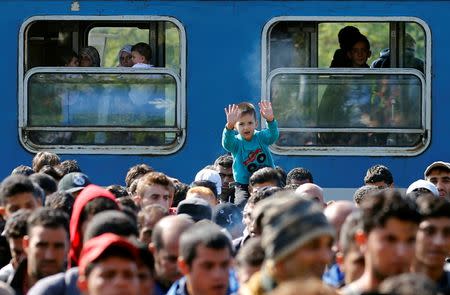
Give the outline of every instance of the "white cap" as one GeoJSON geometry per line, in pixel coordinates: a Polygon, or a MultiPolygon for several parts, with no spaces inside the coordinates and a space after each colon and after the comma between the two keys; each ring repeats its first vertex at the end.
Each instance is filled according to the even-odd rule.
{"type": "Polygon", "coordinates": [[[445,170],[450,170],[450,163],[442,161],[436,161],[429,165],[424,172],[424,178],[428,178],[426,177],[430,174],[431,170],[437,168],[441,168],[445,170]]]}
{"type": "Polygon", "coordinates": [[[221,190],[222,184],[221,178],[218,172],[214,170],[208,169],[202,169],[197,173],[195,177],[195,181],[205,180],[213,182],[215,185],[217,190],[217,194],[220,195],[221,194],[221,190]]]}
{"type": "Polygon", "coordinates": [[[407,189],[406,194],[407,194],[415,190],[420,188],[424,188],[430,191],[435,197],[439,197],[439,192],[436,186],[432,183],[428,181],[420,179],[412,183],[407,189]]]}

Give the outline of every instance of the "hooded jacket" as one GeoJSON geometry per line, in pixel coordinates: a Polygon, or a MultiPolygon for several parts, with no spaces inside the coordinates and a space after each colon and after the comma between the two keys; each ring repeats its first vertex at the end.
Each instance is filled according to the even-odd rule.
{"type": "Polygon", "coordinates": [[[81,192],[77,197],[74,204],[72,213],[70,221],[70,235],[71,247],[69,251],[69,268],[78,265],[79,261],[79,257],[82,249],[83,243],[83,238],[81,234],[81,222],[80,218],[84,208],[89,202],[96,198],[104,197],[111,200],[118,204],[114,195],[110,192],[103,188],[96,185],[91,184],[84,188],[81,192]]]}

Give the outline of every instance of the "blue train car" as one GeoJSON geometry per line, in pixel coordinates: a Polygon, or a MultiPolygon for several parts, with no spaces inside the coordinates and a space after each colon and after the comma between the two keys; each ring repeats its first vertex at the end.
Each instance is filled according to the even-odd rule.
{"type": "Polygon", "coordinates": [[[220,141],[226,119],[223,110],[228,104],[243,101],[271,100],[280,129],[280,139],[272,148],[276,164],[287,170],[300,166],[310,169],[317,183],[329,190],[328,198],[349,197],[350,190],[360,186],[366,169],[378,162],[388,166],[394,174],[396,186],[403,187],[423,176],[423,170],[431,161],[450,159],[448,123],[450,85],[448,81],[450,42],[446,21],[450,11],[450,1],[174,1],[6,0],[1,3],[0,33],[3,39],[1,77],[3,115],[1,119],[3,177],[17,165],[29,163],[36,152],[44,150],[57,152],[64,159],[76,159],[87,174],[98,184],[121,183],[129,166],[143,162],[185,182],[190,182],[197,171],[224,153],[220,141]],[[348,24],[356,27],[371,40],[372,60],[376,59],[381,51],[389,56],[389,63],[381,68],[329,68],[329,62],[338,46],[337,32],[348,24]],[[117,53],[123,45],[148,42],[153,52],[151,69],[117,68],[117,53]],[[77,52],[85,46],[93,46],[100,52],[101,67],[65,67],[61,58],[68,49],[77,52]]]}

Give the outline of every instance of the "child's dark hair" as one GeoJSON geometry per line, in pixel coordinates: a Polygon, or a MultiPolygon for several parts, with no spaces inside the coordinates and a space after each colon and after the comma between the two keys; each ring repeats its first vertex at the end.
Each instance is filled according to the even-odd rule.
{"type": "Polygon", "coordinates": [[[370,50],[370,43],[368,39],[365,35],[361,34],[359,34],[353,41],[351,44],[350,51],[355,45],[355,44],[359,42],[363,42],[368,50],[370,50]]]}
{"type": "Polygon", "coordinates": [[[142,42],[141,42],[132,46],[131,51],[135,51],[139,53],[140,55],[144,56],[147,62],[150,63],[152,55],[152,51],[150,45],[146,43],[142,42]]]}
{"type": "Polygon", "coordinates": [[[239,103],[238,106],[240,113],[239,115],[240,117],[244,115],[253,115],[256,120],[256,111],[254,105],[248,102],[241,102],[243,103],[239,103]]]}

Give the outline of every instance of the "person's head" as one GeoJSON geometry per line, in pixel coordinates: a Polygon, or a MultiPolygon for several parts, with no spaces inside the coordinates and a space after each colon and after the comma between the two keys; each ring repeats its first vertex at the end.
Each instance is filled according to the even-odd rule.
{"type": "Polygon", "coordinates": [[[58,209],[64,211],[69,217],[71,216],[73,207],[75,200],[71,194],[62,191],[58,191],[46,196],[45,203],[45,207],[47,207],[53,209],[58,209]]]}
{"type": "Polygon", "coordinates": [[[355,40],[360,34],[360,33],[359,29],[353,26],[346,26],[339,31],[338,35],[338,39],[340,46],[340,48],[346,52],[351,49],[351,47],[353,44],[353,40],[355,40]]]}
{"type": "Polygon", "coordinates": [[[304,168],[300,167],[296,168],[295,168],[290,171],[289,172],[287,176],[286,185],[294,184],[301,185],[305,183],[313,183],[313,177],[311,173],[311,172],[304,168]]]}
{"type": "Polygon", "coordinates": [[[148,245],[151,243],[151,239],[153,230],[157,222],[164,217],[169,215],[168,209],[158,204],[152,204],[154,205],[149,205],[141,209],[138,214],[138,218],[139,240],[144,243],[148,245]]]}
{"type": "Polygon", "coordinates": [[[70,259],[70,265],[73,266],[78,264],[79,257],[83,244],[83,236],[87,226],[93,217],[100,212],[108,210],[120,210],[119,206],[114,195],[105,189],[96,185],[90,184],[82,190],[75,200],[70,221],[70,236],[71,240],[70,259]]]}
{"type": "Polygon", "coordinates": [[[345,273],[345,284],[347,285],[356,280],[364,273],[364,256],[355,240],[355,236],[357,232],[362,230],[362,214],[359,210],[351,213],[346,219],[341,229],[339,237],[338,252],[336,255],[336,260],[339,265],[341,270],[345,273]]]}
{"type": "Polygon", "coordinates": [[[60,159],[58,155],[54,153],[45,151],[41,152],[38,152],[33,158],[32,163],[32,167],[35,172],[39,172],[41,168],[45,165],[47,165],[54,166],[59,164],[60,163],[60,159]]]}
{"type": "Polygon", "coordinates": [[[410,184],[412,185],[407,188],[406,193],[407,195],[411,193],[412,192],[416,192],[420,194],[418,195],[425,194],[430,194],[436,197],[439,197],[439,192],[437,188],[434,184],[430,182],[425,180],[420,179],[410,184]]]}
{"type": "Polygon", "coordinates": [[[323,281],[317,278],[308,278],[299,280],[298,279],[285,282],[276,287],[269,295],[296,295],[300,294],[305,295],[340,295],[335,289],[330,286],[326,285],[323,281]]]}
{"type": "Polygon", "coordinates": [[[242,213],[240,208],[235,205],[231,203],[221,203],[216,206],[213,210],[213,214],[212,219],[215,223],[225,229],[229,232],[233,239],[239,238],[243,234],[244,226],[242,220],[242,213]]]}
{"type": "Polygon", "coordinates": [[[152,52],[150,45],[146,43],[142,42],[132,45],[131,50],[132,60],[133,64],[143,63],[144,64],[151,64],[152,52]]]}
{"type": "Polygon", "coordinates": [[[201,186],[205,186],[211,189],[216,197],[218,197],[221,193],[222,183],[221,178],[219,174],[216,170],[207,168],[205,168],[201,170],[196,174],[194,181],[191,186],[191,187],[200,185],[201,186]],[[204,183],[201,182],[206,181],[213,183],[214,187],[210,187],[212,186],[204,183]]]}
{"type": "Polygon", "coordinates": [[[83,238],[84,242],[85,242],[97,236],[99,236],[105,233],[113,233],[120,236],[131,239],[136,239],[138,236],[138,230],[136,221],[131,218],[123,212],[116,210],[106,210],[94,215],[84,231],[83,238]]]}
{"type": "Polygon", "coordinates": [[[298,197],[293,191],[280,193],[273,197],[274,201],[273,205],[268,207],[262,219],[262,246],[265,250],[266,265],[271,271],[275,280],[279,283],[287,280],[296,278],[313,277],[321,278],[326,266],[331,262],[332,256],[332,245],[335,233],[334,228],[330,225],[322,211],[322,207],[315,202],[306,200],[298,197]]]}
{"type": "Polygon", "coordinates": [[[218,157],[214,163],[214,165],[221,178],[222,182],[222,190],[226,190],[230,188],[230,183],[234,182],[234,178],[232,169],[233,161],[233,157],[230,155],[226,154],[219,157],[218,157]]]}
{"type": "Polygon", "coordinates": [[[369,41],[366,36],[360,34],[357,39],[353,42],[351,49],[347,52],[347,57],[349,58],[352,67],[368,67],[367,65],[367,61],[370,56],[371,56],[370,45],[369,41]]]}
{"type": "MultiPolygon", "coordinates": [[[[348,215],[350,215],[356,208],[353,202],[344,200],[339,200],[334,202],[329,205],[324,209],[324,213],[329,223],[333,225],[336,231],[338,237],[339,237],[342,226],[348,215]]],[[[332,250],[337,251],[337,246],[332,250]]],[[[336,243],[337,245],[337,240],[336,243]]]]}
{"type": "Polygon", "coordinates": [[[253,237],[246,242],[239,251],[236,257],[237,274],[239,283],[242,287],[250,278],[253,274],[261,269],[265,257],[264,250],[261,245],[261,241],[260,237],[253,237]]]}
{"type": "Polygon", "coordinates": [[[364,254],[365,260],[365,272],[370,273],[373,278],[380,281],[390,276],[402,273],[408,271],[414,256],[414,250],[417,230],[421,217],[414,202],[405,198],[397,191],[389,189],[381,191],[361,203],[363,230],[357,233],[356,238],[364,254]]]}
{"type": "Polygon", "coordinates": [[[180,249],[178,261],[178,265],[180,270],[186,278],[187,289],[189,294],[222,295],[226,294],[228,286],[229,274],[229,270],[232,260],[232,245],[230,239],[221,231],[220,227],[210,222],[200,222],[193,226],[182,234],[180,238],[180,249]]]}
{"type": "Polygon", "coordinates": [[[414,295],[418,294],[423,295],[436,295],[440,294],[435,283],[429,278],[422,274],[416,273],[406,273],[402,274],[388,278],[379,285],[378,291],[382,294],[409,295],[414,295]]]}
{"type": "Polygon", "coordinates": [[[155,258],[155,275],[157,281],[168,288],[174,282],[182,276],[178,269],[177,265],[179,246],[179,241],[181,234],[194,224],[192,219],[184,215],[178,215],[176,216],[168,216],[161,219],[154,227],[152,235],[152,241],[149,247],[155,258]]]}
{"type": "Polygon", "coordinates": [[[128,197],[129,195],[128,191],[127,191],[126,187],[119,185],[108,185],[110,186],[106,187],[107,190],[114,194],[117,199],[124,197],[128,197]]]}
{"type": "Polygon", "coordinates": [[[100,56],[96,48],[92,46],[88,46],[81,49],[80,48],[79,55],[79,63],[80,67],[100,67],[100,56]]]}
{"type": "Polygon", "coordinates": [[[138,179],[144,175],[155,170],[148,165],[143,163],[142,164],[138,164],[131,167],[129,169],[127,172],[125,179],[126,187],[129,189],[134,180],[138,179]]]}
{"type": "Polygon", "coordinates": [[[68,217],[63,211],[47,208],[39,208],[30,214],[27,221],[27,234],[23,239],[23,248],[27,256],[27,271],[28,275],[31,279],[32,283],[44,277],[58,273],[64,270],[66,263],[67,254],[69,247],[69,222],[68,217]]]}
{"type": "Polygon", "coordinates": [[[68,174],[67,174],[59,181],[58,186],[58,191],[63,191],[71,194],[76,198],[81,191],[87,186],[91,184],[91,182],[88,176],[87,175],[80,172],[73,172],[68,174]]]}
{"type": "Polygon", "coordinates": [[[139,294],[152,294],[154,293],[148,290],[154,290],[155,278],[155,272],[154,259],[153,255],[150,251],[147,244],[137,241],[135,243],[138,249],[139,255],[139,259],[137,264],[138,268],[139,286],[140,290],[139,294]]]}
{"type": "Polygon", "coordinates": [[[382,190],[378,187],[374,185],[364,185],[356,190],[353,195],[353,200],[356,205],[357,206],[358,206],[365,200],[375,194],[376,194],[382,190]]]}
{"type": "Polygon", "coordinates": [[[40,173],[35,173],[29,176],[29,179],[39,185],[39,187],[43,189],[45,193],[45,195],[48,195],[57,191],[57,183],[54,178],[47,174],[38,172],[40,173]]]}
{"type": "Polygon", "coordinates": [[[175,190],[174,191],[174,197],[172,205],[173,207],[177,207],[179,203],[185,199],[186,197],[187,192],[190,188],[189,185],[179,182],[178,183],[174,183],[175,190]]]}
{"type": "Polygon", "coordinates": [[[17,174],[27,176],[29,176],[36,172],[30,167],[25,165],[19,165],[12,170],[11,175],[15,175],[17,174]]]}
{"type": "Polygon", "coordinates": [[[77,161],[75,160],[65,160],[55,167],[60,171],[62,177],[67,174],[74,172],[82,172],[82,171],[77,161]]]}
{"type": "Polygon", "coordinates": [[[58,54],[58,66],[71,67],[78,67],[79,65],[78,55],[72,49],[68,48],[62,48],[58,54]]]}
{"type": "Polygon", "coordinates": [[[36,192],[32,182],[28,177],[21,175],[11,175],[3,180],[0,186],[0,210],[5,218],[6,219],[13,213],[21,209],[26,209],[33,210],[40,206],[40,202],[39,197],[35,192],[36,192]]]}
{"type": "Polygon", "coordinates": [[[204,200],[209,203],[210,207],[214,207],[217,205],[218,201],[216,197],[213,192],[209,188],[201,186],[197,186],[189,189],[186,195],[186,199],[193,198],[199,198],[204,200]]]}
{"type": "Polygon", "coordinates": [[[319,186],[315,184],[311,183],[306,183],[301,185],[297,188],[295,192],[300,196],[305,196],[309,197],[313,199],[317,202],[324,208],[326,205],[324,198],[323,191],[323,189],[319,186]]]}
{"type": "Polygon", "coordinates": [[[281,187],[281,183],[280,176],[277,170],[271,167],[264,167],[254,172],[251,176],[249,180],[249,190],[253,191],[263,187],[273,186],[277,187],[281,187]]]}
{"type": "Polygon", "coordinates": [[[16,269],[18,265],[26,256],[23,250],[23,238],[27,233],[27,220],[31,212],[31,211],[23,209],[17,211],[10,216],[6,222],[4,230],[2,234],[6,239],[9,245],[12,261],[11,259],[12,266],[16,269]]]}
{"type": "Polygon", "coordinates": [[[148,205],[155,204],[159,204],[168,209],[171,207],[173,198],[174,187],[172,181],[165,174],[158,172],[150,172],[141,177],[138,182],[137,187],[135,199],[138,205],[142,208],[148,205]]]}
{"type": "Polygon", "coordinates": [[[138,249],[126,239],[117,235],[111,233],[107,233],[96,237],[86,242],[80,256],[80,262],[78,282],[79,290],[86,294],[95,295],[124,294],[135,295],[139,294],[139,290],[138,267],[136,262],[139,258],[138,249]]]}
{"type": "Polygon", "coordinates": [[[450,199],[450,163],[441,161],[436,161],[438,162],[434,162],[427,167],[424,173],[425,180],[429,181],[435,185],[438,189],[440,197],[445,197],[450,199]]]}
{"type": "Polygon", "coordinates": [[[52,166],[48,165],[44,165],[39,171],[39,173],[47,174],[47,175],[51,176],[54,180],[58,182],[62,177],[61,171],[58,169],[59,165],[52,166]]]}
{"type": "Polygon", "coordinates": [[[252,139],[254,132],[258,126],[258,123],[256,115],[256,111],[254,105],[250,103],[246,102],[238,103],[239,113],[239,118],[237,122],[234,127],[238,132],[242,138],[248,141],[252,139]]]}
{"type": "Polygon", "coordinates": [[[131,45],[128,44],[121,48],[121,49],[118,54],[119,66],[122,67],[132,67],[133,65],[132,57],[131,52],[132,45],[131,45]]]}
{"type": "Polygon", "coordinates": [[[427,197],[425,196],[418,199],[416,202],[422,217],[417,234],[416,246],[415,251],[416,255],[416,263],[426,267],[428,269],[437,270],[442,270],[446,258],[450,252],[450,202],[445,198],[427,197]]]}
{"type": "Polygon", "coordinates": [[[389,169],[385,166],[377,164],[373,166],[368,169],[364,178],[364,183],[367,185],[371,185],[376,186],[382,188],[393,187],[394,184],[394,180],[392,174],[389,169]]]}

